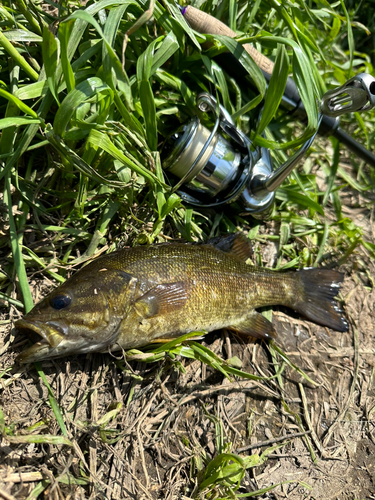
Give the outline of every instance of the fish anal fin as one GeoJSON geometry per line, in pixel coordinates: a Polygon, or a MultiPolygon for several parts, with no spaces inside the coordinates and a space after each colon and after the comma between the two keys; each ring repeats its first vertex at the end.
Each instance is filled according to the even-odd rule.
{"type": "Polygon", "coordinates": [[[241,261],[245,261],[253,255],[253,249],[250,241],[244,234],[240,233],[235,233],[227,236],[214,238],[210,239],[207,243],[213,246],[217,249],[226,253],[227,253],[241,261]]]}
{"type": "Polygon", "coordinates": [[[179,282],[159,284],[154,287],[135,301],[134,306],[139,315],[145,318],[150,318],[155,316],[164,314],[171,311],[176,311],[185,305],[191,289],[191,284],[184,281],[179,282]]]}
{"type": "Polygon", "coordinates": [[[271,322],[268,320],[261,314],[255,311],[254,311],[245,319],[238,324],[227,327],[228,329],[233,330],[239,333],[253,338],[262,339],[271,339],[276,337],[276,332],[271,322]]]}

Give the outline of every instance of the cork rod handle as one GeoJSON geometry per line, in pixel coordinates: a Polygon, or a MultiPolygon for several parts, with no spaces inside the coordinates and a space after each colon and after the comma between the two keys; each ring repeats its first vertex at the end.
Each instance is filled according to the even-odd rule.
{"type": "MultiPolygon", "coordinates": [[[[193,29],[201,33],[224,35],[234,38],[238,35],[223,23],[212,16],[198,9],[191,6],[188,6],[183,9],[182,13],[187,21],[193,29]]],[[[251,44],[247,43],[242,46],[252,58],[259,68],[270,75],[272,74],[274,63],[255,49],[251,44]]]]}

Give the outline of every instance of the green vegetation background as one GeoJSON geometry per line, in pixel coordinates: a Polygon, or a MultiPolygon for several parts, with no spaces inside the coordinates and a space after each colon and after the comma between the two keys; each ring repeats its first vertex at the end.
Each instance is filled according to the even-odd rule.
{"type": "MultiPolygon", "coordinates": [[[[165,241],[178,236],[190,241],[244,229],[254,241],[274,240],[280,245],[276,267],[296,267],[320,264],[327,253],[343,262],[361,245],[374,257],[375,247],[363,236],[363,232],[343,210],[342,195],[349,186],[361,207],[373,207],[374,169],[351,157],[334,139],[317,141],[311,155],[278,191],[276,206],[268,221],[276,221],[277,231],[272,234],[263,231],[263,224],[259,220],[242,218],[231,211],[201,211],[183,206],[178,195],[172,192],[161,168],[160,153],[162,142],[179,126],[195,114],[195,96],[203,90],[212,93],[232,115],[238,125],[254,142],[271,148],[276,162],[285,160],[285,151],[302,144],[318,124],[316,100],[327,89],[341,84],[358,72],[374,73],[374,16],[369,15],[373,2],[245,1],[191,2],[226,23],[239,34],[239,40],[253,43],[262,53],[279,63],[280,70],[267,94],[264,78],[249,57],[242,56],[242,62],[258,89],[240,88],[235,75],[226,74],[213,58],[222,51],[235,50],[237,42],[192,32],[173,1],[156,1],[151,19],[141,21],[149,4],[140,0],[100,0],[96,2],[28,2],[17,0],[0,4],[0,177],[2,197],[0,235],[0,299],[5,308],[11,304],[27,312],[34,304],[29,281],[41,273],[61,283],[69,270],[93,256],[125,244],[134,245],[165,241]],[[306,125],[291,121],[278,107],[287,74],[294,75],[309,117],[306,125]],[[327,189],[320,191],[317,180],[317,165],[327,189]],[[260,104],[264,106],[261,122],[255,127],[260,104]],[[351,168],[343,168],[343,155],[351,168]]],[[[160,360],[167,348],[172,358],[176,353],[204,360],[227,376],[243,374],[193,341],[186,347],[172,345],[154,350],[148,361],[160,360]]],[[[207,488],[218,470],[239,483],[244,469],[252,465],[224,451],[201,475],[201,485],[207,488]]],[[[343,117],[342,126],[369,148],[374,142],[374,113],[343,117]]],[[[45,437],[43,442],[72,445],[67,438],[64,419],[41,367],[37,368],[49,391],[50,401],[62,435],[45,437]]],[[[257,263],[262,266],[261,255],[256,254],[257,263]]],[[[2,417],[0,423],[2,433],[6,430],[2,417]]],[[[201,118],[209,126],[209,115],[201,118]]],[[[290,364],[282,352],[277,353],[290,364]]]]}

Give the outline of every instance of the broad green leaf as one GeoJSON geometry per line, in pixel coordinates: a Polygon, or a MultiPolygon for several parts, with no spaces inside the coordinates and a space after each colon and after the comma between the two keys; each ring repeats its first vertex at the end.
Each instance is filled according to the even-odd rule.
{"type": "Polygon", "coordinates": [[[138,7],[138,3],[134,0],[124,0],[118,3],[118,7],[114,4],[110,10],[104,26],[104,37],[112,47],[114,47],[116,36],[117,36],[120,23],[125,13],[130,6],[133,5],[138,7]]]}
{"type": "Polygon", "coordinates": [[[30,43],[32,42],[37,43],[41,43],[43,39],[40,35],[34,33],[26,30],[20,29],[15,29],[13,30],[3,31],[4,36],[10,41],[15,42],[30,43]]]}
{"type": "Polygon", "coordinates": [[[320,52],[321,56],[323,54],[319,49],[314,40],[310,35],[310,34],[305,32],[303,24],[302,26],[303,32],[298,25],[297,18],[295,22],[290,16],[282,3],[277,0],[269,0],[269,3],[277,10],[288,26],[292,33],[296,41],[300,42],[301,44],[305,43],[316,52],[320,52]]]}
{"type": "Polygon", "coordinates": [[[125,183],[104,178],[81,157],[68,147],[60,137],[53,133],[50,127],[48,127],[46,134],[48,141],[55,147],[58,152],[76,168],[82,173],[98,182],[111,187],[117,188],[121,188],[125,187],[125,183]]]}
{"type": "Polygon", "coordinates": [[[22,87],[20,87],[13,95],[22,100],[34,99],[45,95],[48,90],[48,84],[46,80],[42,80],[22,87]]]}
{"type": "Polygon", "coordinates": [[[347,28],[347,34],[349,50],[350,58],[350,63],[349,74],[351,75],[353,63],[354,45],[354,40],[351,22],[349,15],[344,2],[343,0],[339,0],[345,15],[347,28]]]}
{"type": "Polygon", "coordinates": [[[161,216],[162,220],[163,219],[169,214],[177,207],[181,204],[181,198],[175,193],[171,193],[167,198],[165,204],[162,209],[161,216]]]}
{"type": "MultiPolygon", "coordinates": [[[[166,3],[168,9],[169,9],[177,23],[179,24],[189,37],[197,49],[201,52],[201,47],[193,31],[186,21],[176,3],[172,1],[167,0],[166,3]]],[[[157,18],[158,16],[158,10],[156,7],[155,12],[157,18]]]]}
{"type": "Polygon", "coordinates": [[[17,50],[10,41],[6,38],[0,29],[0,45],[8,54],[15,64],[19,64],[19,65],[32,80],[37,81],[40,75],[34,69],[26,60],[17,50]]]}
{"type": "Polygon", "coordinates": [[[145,52],[138,58],[137,65],[137,76],[139,96],[144,120],[148,144],[151,151],[156,151],[157,147],[157,132],[156,109],[154,97],[149,79],[151,74],[155,47],[160,38],[152,42],[147,48],[145,52]]]}
{"type": "Polygon", "coordinates": [[[261,135],[266,127],[271,121],[275,114],[278,108],[284,93],[285,87],[287,81],[289,66],[288,56],[286,51],[284,45],[279,45],[277,50],[276,59],[266,94],[265,99],[264,106],[262,110],[260,120],[258,124],[256,133],[261,135]]]}
{"type": "MultiPolygon", "coordinates": [[[[238,110],[232,114],[233,121],[234,120],[235,120],[239,117],[247,113],[259,105],[263,98],[264,97],[260,94],[252,99],[238,110]]],[[[264,140],[265,147],[272,149],[279,147],[279,143],[274,142],[274,144],[270,144],[270,141],[268,141],[264,140]]],[[[260,138],[259,141],[261,140],[260,138]]],[[[261,146],[260,142],[259,143],[261,146]]]]}
{"type": "Polygon", "coordinates": [[[229,0],[229,26],[231,30],[236,31],[236,20],[238,7],[237,4],[237,0],[229,0]]]}
{"type": "Polygon", "coordinates": [[[247,32],[253,21],[259,9],[262,0],[254,0],[256,1],[252,4],[249,2],[247,6],[247,10],[248,9],[252,8],[249,16],[244,16],[244,20],[245,24],[241,29],[243,29],[243,31],[247,32]]]}
{"type": "Polygon", "coordinates": [[[222,69],[212,60],[212,72],[217,82],[217,90],[220,91],[222,97],[220,100],[226,110],[230,113],[232,112],[232,105],[230,99],[229,92],[226,79],[222,69]]]}
{"type": "Polygon", "coordinates": [[[58,41],[48,27],[43,27],[43,37],[42,50],[44,66],[47,78],[47,82],[50,90],[57,103],[59,104],[59,101],[57,91],[57,80],[56,75],[57,63],[59,59],[59,52],[58,41]]]}
{"type": "Polygon", "coordinates": [[[276,192],[276,198],[280,200],[285,201],[296,204],[302,207],[314,209],[313,210],[324,216],[324,211],[322,207],[316,202],[310,198],[306,195],[299,192],[290,190],[287,188],[279,188],[276,192]]]}
{"type": "MultiPolygon", "coordinates": [[[[159,179],[154,174],[143,167],[139,166],[122,153],[110,140],[106,135],[102,133],[95,130],[91,130],[88,140],[90,142],[94,145],[100,147],[116,159],[120,161],[126,165],[138,174],[141,175],[147,179],[153,184],[155,182],[160,183],[159,179]]],[[[163,186],[167,187],[166,185],[163,186]]]]}
{"type": "Polygon", "coordinates": [[[374,187],[370,185],[368,186],[363,185],[355,180],[344,168],[338,166],[337,171],[338,175],[354,189],[360,192],[369,190],[373,188],[374,187]]]}
{"type": "MultiPolygon", "coordinates": [[[[118,89],[123,92],[129,106],[132,107],[132,97],[129,80],[125,72],[117,55],[109,42],[106,38],[99,24],[89,12],[90,11],[83,11],[79,10],[72,13],[64,22],[74,19],[78,19],[91,24],[97,30],[105,45],[108,57],[111,63],[111,67],[114,71],[116,76],[118,89]]],[[[104,76],[109,86],[114,89],[112,78],[112,71],[108,71],[108,65],[104,74],[104,76]]]]}
{"type": "MultiPolygon", "coordinates": [[[[83,66],[89,63],[92,59],[100,50],[102,46],[102,39],[94,39],[90,41],[90,45],[77,59],[72,62],[71,67],[75,74],[76,74],[79,69],[83,66]]],[[[72,33],[69,38],[68,47],[70,41],[72,38],[72,33]]],[[[73,29],[74,31],[74,26],[73,29]]]]}
{"type": "Polygon", "coordinates": [[[261,71],[257,65],[251,57],[242,46],[242,45],[232,38],[225,36],[220,35],[210,36],[206,35],[208,39],[216,39],[220,41],[239,61],[250,75],[260,94],[264,96],[266,89],[266,82],[264,77],[261,71]]]}
{"type": "Polygon", "coordinates": [[[245,463],[241,457],[232,453],[221,453],[211,461],[209,463],[204,473],[203,480],[199,485],[199,489],[202,490],[215,483],[220,480],[230,479],[229,484],[233,484],[233,482],[237,482],[239,473],[243,477],[246,468],[245,463]],[[229,461],[235,462],[230,467],[229,461]]]}
{"type": "Polygon", "coordinates": [[[152,67],[155,48],[158,42],[162,40],[162,37],[155,40],[147,46],[146,50],[141,54],[137,61],[137,65],[136,69],[137,73],[137,79],[138,83],[142,81],[148,81],[151,76],[151,71],[152,67]]]}
{"type": "MultiPolygon", "coordinates": [[[[57,421],[63,434],[65,437],[65,439],[60,436],[50,436],[47,438],[51,440],[47,442],[59,444],[66,444],[72,447],[72,443],[67,439],[68,435],[63,415],[57,401],[44,373],[41,367],[39,361],[35,365],[37,371],[43,382],[47,388],[49,396],[49,400],[57,421]]],[[[40,436],[40,438],[46,438],[46,436],[40,436]]],[[[44,442],[43,440],[38,442],[44,442]]],[[[30,442],[35,442],[34,440],[30,442]]]]}
{"type": "Polygon", "coordinates": [[[22,293],[26,313],[32,309],[33,305],[33,300],[29,286],[21,247],[14,218],[12,212],[11,182],[9,174],[5,176],[5,186],[3,198],[5,206],[7,207],[9,216],[9,230],[10,244],[12,251],[13,257],[21,291],[22,293]]]}
{"type": "Polygon", "coordinates": [[[174,33],[170,32],[164,39],[153,56],[151,69],[150,70],[150,75],[149,77],[153,75],[164,63],[168,61],[173,54],[179,49],[179,45],[176,37],[174,33]]]}
{"type": "Polygon", "coordinates": [[[6,118],[0,119],[0,130],[10,127],[15,126],[27,125],[32,124],[42,124],[41,120],[35,118],[25,117],[15,117],[11,118],[6,118]]]}
{"type": "Polygon", "coordinates": [[[191,91],[187,85],[182,79],[177,76],[173,75],[169,73],[163,69],[159,68],[155,74],[155,79],[162,81],[166,85],[170,86],[173,89],[180,92],[183,99],[187,107],[191,109],[195,107],[195,102],[194,97],[191,91]]]}
{"type": "Polygon", "coordinates": [[[84,11],[79,11],[89,14],[90,17],[80,16],[76,16],[77,21],[70,40],[69,51],[72,56],[76,50],[78,45],[77,40],[80,40],[87,26],[87,24],[91,23],[91,19],[97,14],[113,7],[124,5],[132,5],[136,7],[139,15],[143,12],[139,5],[139,1],[133,0],[100,0],[88,6],[84,11]]]}
{"type": "Polygon", "coordinates": [[[278,43],[291,46],[293,50],[293,77],[305,108],[308,119],[308,124],[304,136],[309,136],[316,130],[318,121],[318,112],[316,100],[318,93],[316,84],[314,80],[309,61],[304,53],[298,44],[292,40],[281,37],[271,37],[265,36],[260,39],[266,42],[278,43]]]}
{"type": "Polygon", "coordinates": [[[100,78],[92,77],[80,83],[66,96],[56,114],[54,121],[54,131],[56,135],[63,137],[65,133],[67,126],[78,106],[92,98],[100,98],[100,94],[104,94],[113,96],[113,92],[100,78]]]}
{"type": "Polygon", "coordinates": [[[70,92],[74,89],[75,85],[75,79],[73,71],[68,55],[68,45],[71,34],[73,29],[74,24],[71,20],[70,22],[61,23],[59,29],[59,36],[61,52],[61,62],[62,70],[66,84],[67,91],[70,92]]]}
{"type": "MultiPolygon", "coordinates": [[[[115,56],[114,47],[116,37],[120,22],[130,4],[137,4],[133,1],[128,1],[117,7],[110,10],[108,17],[105,23],[103,39],[107,41],[103,46],[102,50],[103,54],[103,64],[104,74],[106,74],[108,79],[110,79],[112,75],[115,79],[115,83],[110,86],[113,88],[118,84],[120,89],[123,78],[121,74],[123,70],[119,68],[118,63],[115,56]],[[120,81],[116,81],[116,77],[120,74],[120,81]],[[109,51],[108,45],[112,48],[109,51]]],[[[125,91],[128,95],[128,99],[130,96],[129,82],[126,75],[123,83],[126,85],[125,91]]]]}
{"type": "Polygon", "coordinates": [[[38,119],[39,119],[38,114],[32,109],[28,106],[20,99],[13,94],[10,93],[3,89],[0,89],[0,96],[6,99],[16,105],[20,110],[29,115],[33,118],[38,119]]]}
{"type": "Polygon", "coordinates": [[[140,100],[142,107],[145,124],[147,138],[149,147],[151,151],[157,151],[157,134],[156,113],[156,109],[152,89],[149,80],[141,80],[138,85],[139,91],[140,100]]]}

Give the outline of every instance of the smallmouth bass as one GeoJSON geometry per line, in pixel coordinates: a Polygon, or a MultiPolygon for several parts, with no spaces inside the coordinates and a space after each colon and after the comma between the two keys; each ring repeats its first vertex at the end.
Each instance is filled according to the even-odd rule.
{"type": "Polygon", "coordinates": [[[334,300],[344,276],[335,270],[313,268],[296,271],[279,272],[246,265],[250,250],[250,241],[239,234],[211,240],[206,244],[165,244],[124,249],[99,257],[80,270],[48,295],[27,314],[15,323],[16,328],[38,336],[39,341],[18,356],[17,362],[24,363],[55,358],[73,354],[135,348],[163,339],[171,339],[190,332],[202,330],[210,331],[227,328],[252,337],[267,339],[277,336],[273,325],[255,309],[266,306],[282,305],[293,309],[310,320],[338,331],[347,331],[348,325],[334,300]]]}

